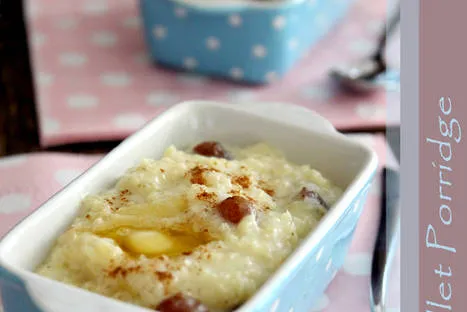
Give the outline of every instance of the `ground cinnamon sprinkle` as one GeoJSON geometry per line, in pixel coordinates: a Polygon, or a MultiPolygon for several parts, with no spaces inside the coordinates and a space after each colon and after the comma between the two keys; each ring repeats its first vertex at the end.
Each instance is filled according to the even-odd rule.
{"type": "Polygon", "coordinates": [[[205,169],[199,166],[196,166],[189,171],[189,175],[191,176],[190,181],[193,184],[199,184],[204,185],[206,182],[204,178],[204,173],[205,169]]]}
{"type": "Polygon", "coordinates": [[[143,268],[139,265],[135,266],[126,268],[121,266],[118,266],[112,270],[111,269],[108,273],[109,277],[114,278],[115,278],[118,276],[126,277],[130,272],[130,274],[133,273],[138,272],[143,268]]]}
{"type": "Polygon", "coordinates": [[[265,192],[270,196],[271,196],[271,197],[275,195],[275,191],[273,189],[269,188],[267,184],[262,180],[261,179],[258,183],[261,189],[265,192]]]}
{"type": "Polygon", "coordinates": [[[206,181],[204,175],[205,172],[210,172],[208,171],[215,172],[219,172],[217,169],[213,168],[209,168],[203,167],[198,165],[193,168],[189,170],[187,174],[191,177],[189,181],[193,184],[196,184],[205,185],[206,181]]]}
{"type": "Polygon", "coordinates": [[[157,271],[155,271],[155,274],[159,280],[163,282],[172,280],[173,279],[173,275],[169,272],[157,271]]]}
{"type": "Polygon", "coordinates": [[[248,176],[242,175],[244,176],[240,176],[234,177],[232,179],[232,183],[239,185],[243,188],[249,188],[251,184],[251,182],[248,176]]]}
{"type": "Polygon", "coordinates": [[[120,275],[124,277],[126,276],[128,272],[123,267],[119,266],[109,272],[108,273],[109,277],[114,278],[115,278],[119,275],[120,275]]]}
{"type": "Polygon", "coordinates": [[[236,196],[240,195],[240,191],[238,190],[230,190],[228,193],[231,195],[235,196],[238,195],[236,196]]]}
{"type": "Polygon", "coordinates": [[[211,193],[205,191],[198,193],[197,196],[196,196],[198,200],[205,201],[211,203],[215,203],[217,197],[215,193],[211,193]]]}
{"type": "Polygon", "coordinates": [[[256,201],[254,198],[248,195],[244,196],[253,203],[257,202],[256,201]]]}

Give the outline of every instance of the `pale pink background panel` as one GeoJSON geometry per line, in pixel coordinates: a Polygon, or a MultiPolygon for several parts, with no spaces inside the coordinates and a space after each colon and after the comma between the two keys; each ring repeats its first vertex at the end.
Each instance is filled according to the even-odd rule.
{"type": "MultiPolygon", "coordinates": [[[[163,69],[149,62],[141,28],[137,0],[26,0],[29,39],[37,98],[41,143],[45,146],[67,143],[124,138],[171,105],[184,100],[205,99],[232,102],[259,101],[282,101],[308,107],[325,116],[339,129],[379,127],[386,125],[386,92],[381,92],[365,97],[352,97],[336,94],[329,84],[327,73],[332,66],[360,58],[371,51],[385,15],[386,0],[358,0],[342,23],[333,28],[327,37],[308,53],[283,80],[268,86],[251,87],[163,69]]],[[[400,105],[395,101],[391,101],[390,106],[400,105]]]]}
{"type": "MultiPolygon", "coordinates": [[[[9,176],[8,180],[0,179],[0,238],[19,221],[34,210],[44,201],[96,162],[101,156],[77,156],[73,155],[44,153],[0,158],[0,177],[9,176]]],[[[371,267],[371,254],[375,238],[379,213],[380,195],[379,180],[375,180],[371,188],[348,255],[344,265],[320,301],[316,303],[315,312],[370,312],[368,286],[371,267]]],[[[395,261],[390,296],[390,312],[399,311],[400,301],[400,263],[399,254],[395,261]]],[[[379,156],[380,166],[391,161],[387,157],[385,141],[383,136],[366,135],[358,135],[359,139],[371,146],[376,150],[379,156]]]]}

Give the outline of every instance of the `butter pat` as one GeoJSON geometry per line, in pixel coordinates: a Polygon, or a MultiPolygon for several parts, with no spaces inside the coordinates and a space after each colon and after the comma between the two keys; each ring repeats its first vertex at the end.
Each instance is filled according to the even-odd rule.
{"type": "Polygon", "coordinates": [[[125,247],[132,252],[141,254],[152,255],[165,254],[174,252],[176,248],[176,241],[171,237],[167,235],[157,231],[135,231],[130,234],[124,238],[123,243],[124,247],[125,247]]]}

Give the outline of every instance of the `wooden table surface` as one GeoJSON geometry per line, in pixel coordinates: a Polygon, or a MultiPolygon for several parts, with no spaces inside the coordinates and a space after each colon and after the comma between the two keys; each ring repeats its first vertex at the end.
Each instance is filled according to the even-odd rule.
{"type": "MultiPolygon", "coordinates": [[[[23,12],[23,0],[0,0],[0,118],[0,156],[45,150],[39,146],[38,128],[35,107],[35,98],[32,80],[30,63],[23,12]]],[[[57,151],[81,153],[104,153],[109,151],[120,142],[99,142],[97,143],[84,143],[48,148],[47,151],[57,151]]],[[[356,132],[380,132],[385,133],[386,129],[361,129],[356,132]]],[[[398,135],[398,127],[392,131],[398,135]]]]}

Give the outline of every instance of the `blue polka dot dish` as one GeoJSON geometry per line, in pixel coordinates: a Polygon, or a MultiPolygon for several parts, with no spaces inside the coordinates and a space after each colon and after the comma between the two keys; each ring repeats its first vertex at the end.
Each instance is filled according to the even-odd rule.
{"type": "Polygon", "coordinates": [[[154,61],[170,67],[233,80],[256,84],[270,83],[284,76],[302,56],[326,35],[329,31],[346,13],[353,0],[288,0],[278,1],[236,0],[139,0],[144,28],[144,33],[150,55],[154,61]]]}

